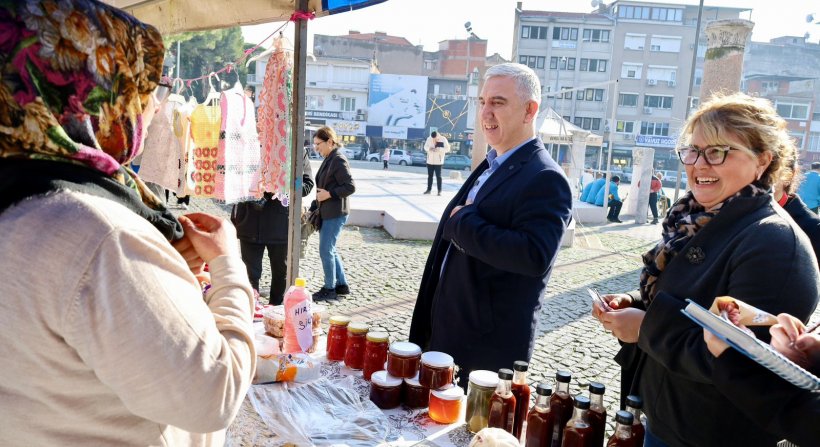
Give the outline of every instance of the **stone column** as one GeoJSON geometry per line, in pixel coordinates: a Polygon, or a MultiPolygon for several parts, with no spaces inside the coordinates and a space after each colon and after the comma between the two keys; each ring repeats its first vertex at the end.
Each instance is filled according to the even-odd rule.
{"type": "Polygon", "coordinates": [[[635,219],[635,223],[641,224],[646,223],[647,219],[648,205],[651,177],[653,170],[655,149],[650,147],[635,147],[632,152],[633,160],[633,169],[631,182],[628,195],[625,201],[623,208],[622,215],[634,215],[635,219]]]}
{"type": "Polygon", "coordinates": [[[712,21],[707,24],[705,31],[707,38],[707,48],[703,70],[703,80],[700,93],[700,102],[703,103],[709,100],[713,94],[720,92],[733,93],[739,91],[742,73],[745,45],[754,25],[751,21],[740,19],[726,19],[712,21]]]}

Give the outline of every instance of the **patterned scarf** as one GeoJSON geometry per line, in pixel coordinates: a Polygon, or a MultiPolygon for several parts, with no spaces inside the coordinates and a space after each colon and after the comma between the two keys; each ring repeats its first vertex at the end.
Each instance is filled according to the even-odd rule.
{"type": "Polygon", "coordinates": [[[640,284],[639,288],[642,301],[648,306],[657,294],[656,288],[659,277],[672,260],[702,228],[716,216],[724,206],[739,197],[754,197],[769,194],[769,190],[754,184],[749,184],[732,196],[708,211],[699,203],[695,199],[691,191],[687,192],[680,200],[674,204],[663,223],[663,236],[658,245],[643,255],[644,267],[640,276],[640,284]]]}
{"type": "MultiPolygon", "coordinates": [[[[4,167],[22,160],[60,162],[71,173],[95,171],[125,188],[116,195],[139,203],[130,205],[150,214],[160,214],[160,220],[173,219],[161,202],[126,165],[142,151],[144,134],[143,113],[160,78],[164,49],[160,33],[154,28],[144,24],[120,10],[94,0],[22,0],[0,3],[0,161],[4,167]]],[[[94,183],[97,174],[83,183],[94,183]]],[[[7,188],[0,191],[0,196],[8,196],[7,188]]],[[[164,225],[179,226],[168,220],[164,225]]],[[[6,185],[12,184],[14,180],[6,179],[6,185]]]]}

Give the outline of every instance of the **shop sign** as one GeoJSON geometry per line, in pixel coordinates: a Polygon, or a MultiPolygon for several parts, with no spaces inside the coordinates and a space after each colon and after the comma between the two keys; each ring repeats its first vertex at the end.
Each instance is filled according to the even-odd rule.
{"type": "Polygon", "coordinates": [[[675,137],[660,136],[640,135],[636,135],[636,145],[642,145],[652,147],[663,147],[672,148],[676,147],[677,141],[675,137]]]}
{"type": "Polygon", "coordinates": [[[327,124],[335,130],[339,135],[365,136],[366,122],[362,121],[331,120],[327,120],[327,124]]]}
{"type": "Polygon", "coordinates": [[[342,118],[341,112],[337,111],[311,110],[306,110],[306,117],[311,118],[321,118],[338,119],[342,118]]]}
{"type": "Polygon", "coordinates": [[[382,129],[382,138],[403,139],[407,139],[407,135],[408,127],[402,127],[384,126],[382,129]]]}

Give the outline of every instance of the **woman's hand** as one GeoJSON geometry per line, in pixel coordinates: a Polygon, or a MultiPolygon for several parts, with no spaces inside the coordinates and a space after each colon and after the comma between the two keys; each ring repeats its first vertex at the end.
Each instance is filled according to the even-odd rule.
{"type": "MultiPolygon", "coordinates": [[[[632,303],[632,299],[630,295],[626,294],[608,294],[600,296],[613,310],[631,307],[632,303]]],[[[593,301],[592,314],[596,319],[601,320],[601,314],[608,311],[602,308],[599,304],[593,301]]]]}
{"type": "Polygon", "coordinates": [[[624,342],[629,343],[636,343],[638,340],[640,329],[645,313],[643,310],[632,308],[625,308],[623,309],[617,309],[610,311],[604,311],[600,313],[598,318],[605,329],[611,331],[615,337],[624,342]]]}
{"type": "Polygon", "coordinates": [[[770,333],[772,336],[771,345],[779,352],[799,365],[807,369],[812,369],[815,365],[820,364],[820,335],[813,333],[805,333],[806,328],[800,320],[788,314],[783,313],[777,316],[778,324],[773,325],[770,329],[770,333]]]}
{"type": "Polygon", "coordinates": [[[325,189],[317,188],[316,197],[316,199],[320,202],[322,202],[331,198],[331,197],[330,193],[326,190],[325,189]]]}
{"type": "Polygon", "coordinates": [[[707,329],[703,329],[704,336],[704,340],[706,343],[708,349],[713,356],[717,358],[730,346],[726,343],[707,329]]]}
{"type": "Polygon", "coordinates": [[[197,257],[206,263],[219,256],[238,253],[235,227],[228,220],[202,213],[193,213],[178,217],[185,232],[185,237],[174,245],[183,256],[190,266],[197,264],[197,257]]]}

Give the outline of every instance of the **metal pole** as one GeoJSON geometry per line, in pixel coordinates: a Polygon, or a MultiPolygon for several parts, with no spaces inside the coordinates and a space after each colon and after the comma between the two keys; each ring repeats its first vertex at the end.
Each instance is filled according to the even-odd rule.
{"type": "MultiPolygon", "coordinates": [[[[289,187],[289,216],[287,274],[287,284],[292,285],[299,274],[299,266],[301,251],[301,228],[302,192],[304,165],[304,150],[302,142],[304,136],[305,114],[305,96],[307,45],[307,20],[302,20],[295,21],[293,88],[292,96],[293,100],[291,131],[291,168],[292,178],[289,187]]],[[[298,0],[298,10],[308,11],[308,0],[298,0]]]]}
{"type": "MultiPolygon", "coordinates": [[[[603,212],[608,214],[608,203],[609,189],[611,178],[611,163],[613,146],[612,135],[615,133],[611,131],[608,135],[609,140],[608,143],[608,151],[605,187],[603,212]]],[[[613,99],[611,109],[611,116],[610,121],[611,125],[615,123],[616,108],[619,90],[619,79],[616,78],[613,89],[613,99]]]]}
{"type": "Polygon", "coordinates": [[[176,77],[181,79],[182,78],[181,73],[181,58],[180,41],[177,41],[177,70],[176,77]]]}
{"type": "Polygon", "coordinates": [[[469,81],[469,77],[470,69],[469,71],[470,53],[470,44],[471,36],[468,35],[467,40],[467,50],[466,67],[465,72],[468,79],[469,81]]]}

